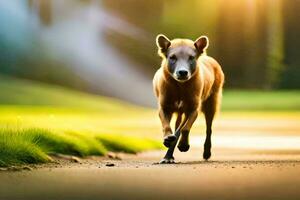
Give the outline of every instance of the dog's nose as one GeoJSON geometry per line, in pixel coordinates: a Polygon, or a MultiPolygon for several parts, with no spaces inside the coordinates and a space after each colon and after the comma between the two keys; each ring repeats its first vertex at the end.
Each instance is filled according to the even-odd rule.
{"type": "Polygon", "coordinates": [[[179,77],[186,77],[188,75],[188,71],[184,70],[180,70],[177,72],[179,77]]]}

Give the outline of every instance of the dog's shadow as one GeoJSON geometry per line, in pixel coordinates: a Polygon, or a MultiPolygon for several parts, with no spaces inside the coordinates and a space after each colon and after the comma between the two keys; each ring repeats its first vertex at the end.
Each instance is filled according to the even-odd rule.
{"type": "Polygon", "coordinates": [[[259,164],[293,164],[291,163],[297,164],[295,163],[300,164],[300,160],[297,160],[288,159],[284,160],[207,160],[189,161],[179,161],[174,163],[162,164],[158,162],[152,163],[155,165],[178,165],[176,166],[183,165],[239,165],[246,164],[244,165],[254,164],[252,165],[259,164]]]}

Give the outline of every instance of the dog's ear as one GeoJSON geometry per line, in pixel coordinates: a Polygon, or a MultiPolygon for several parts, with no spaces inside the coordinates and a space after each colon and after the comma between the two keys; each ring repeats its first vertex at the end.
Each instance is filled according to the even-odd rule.
{"type": "Polygon", "coordinates": [[[156,43],[159,49],[159,51],[160,49],[162,53],[165,53],[170,46],[171,44],[170,40],[164,35],[162,34],[158,34],[160,35],[157,35],[156,39],[156,43]]]}
{"type": "Polygon", "coordinates": [[[194,43],[194,45],[200,54],[201,54],[206,50],[209,45],[209,40],[207,36],[200,36],[199,39],[198,37],[194,43]]]}

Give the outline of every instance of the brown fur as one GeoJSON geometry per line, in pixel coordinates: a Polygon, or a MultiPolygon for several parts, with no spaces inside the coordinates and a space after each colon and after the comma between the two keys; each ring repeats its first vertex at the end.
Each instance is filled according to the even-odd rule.
{"type": "MultiPolygon", "coordinates": [[[[175,139],[170,126],[170,121],[174,113],[177,113],[177,117],[175,130],[181,133],[181,138],[178,147],[180,151],[186,151],[189,149],[188,138],[189,132],[193,124],[197,117],[199,111],[203,112],[205,116],[207,128],[207,135],[204,147],[204,152],[203,156],[206,160],[210,157],[211,139],[210,141],[211,131],[211,127],[213,119],[220,106],[222,94],[222,89],[224,81],[224,75],[220,65],[212,58],[206,55],[205,49],[201,52],[197,60],[195,72],[194,72],[189,80],[185,82],[180,82],[174,79],[168,70],[168,63],[165,52],[161,48],[158,53],[162,58],[162,62],[161,66],[154,76],[153,85],[155,94],[158,100],[159,114],[162,124],[164,136],[164,143],[168,148],[175,139]]],[[[179,46],[183,48],[188,47],[194,49],[196,49],[193,41],[185,39],[174,39],[168,48],[168,52],[179,46]]]]}

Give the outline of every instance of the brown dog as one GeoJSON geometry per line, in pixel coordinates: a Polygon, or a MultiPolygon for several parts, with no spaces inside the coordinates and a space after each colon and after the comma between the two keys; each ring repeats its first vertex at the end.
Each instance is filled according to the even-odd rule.
{"type": "Polygon", "coordinates": [[[154,91],[158,99],[159,110],[159,114],[162,124],[164,139],[164,145],[169,148],[164,158],[160,163],[174,163],[173,153],[178,139],[181,136],[178,146],[179,151],[185,152],[189,150],[189,133],[192,126],[197,117],[200,110],[204,113],[206,121],[206,137],[203,156],[204,159],[209,159],[211,155],[211,131],[212,122],[216,112],[219,108],[221,101],[224,76],[220,65],[213,58],[206,56],[206,51],[209,42],[207,36],[201,36],[194,42],[188,39],[175,39],[170,41],[166,36],[161,34],[157,36],[156,41],[158,48],[158,54],[162,59],[162,63],[160,69],[156,73],[153,80],[154,91]],[[177,118],[175,128],[175,133],[173,135],[170,123],[173,113],[177,113],[177,118]]]}

